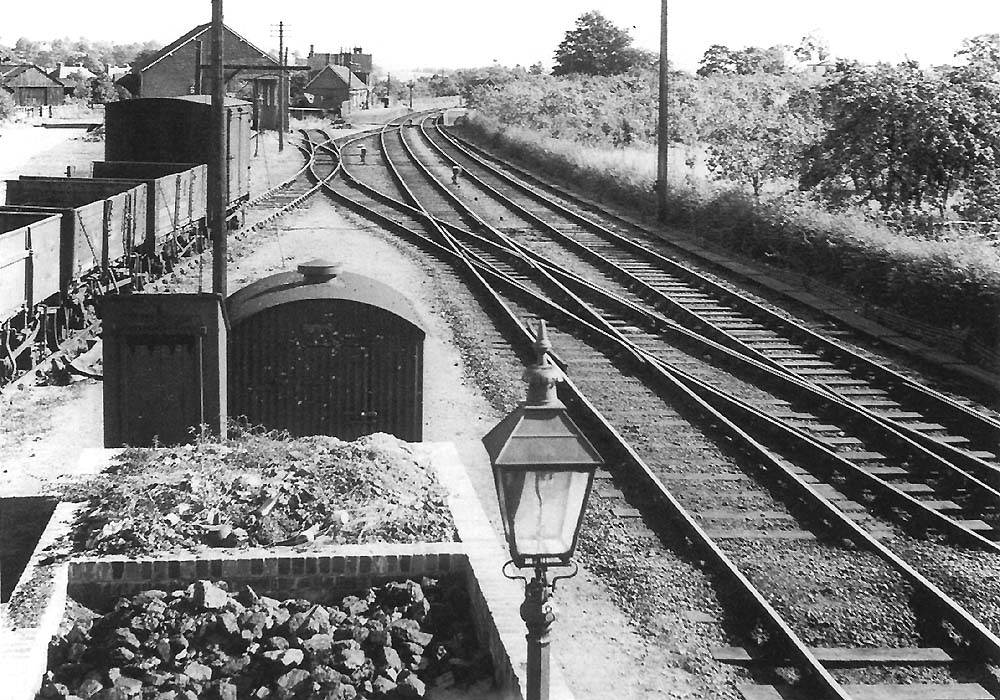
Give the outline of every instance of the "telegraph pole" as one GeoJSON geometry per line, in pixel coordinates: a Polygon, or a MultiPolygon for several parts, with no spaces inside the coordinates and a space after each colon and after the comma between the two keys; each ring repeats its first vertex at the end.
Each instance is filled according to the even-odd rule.
{"type": "Polygon", "coordinates": [[[659,72],[659,96],[657,180],[656,186],[657,194],[658,216],[661,221],[665,221],[667,212],[668,182],[668,83],[669,79],[667,26],[668,0],[661,0],[661,26],[659,72]]]}
{"type": "MultiPolygon", "coordinates": [[[[284,145],[285,111],[285,103],[284,99],[285,93],[284,83],[285,77],[284,70],[279,70],[278,93],[278,134],[279,152],[283,151],[284,145]]],[[[278,27],[279,35],[279,62],[283,65],[287,64],[284,58],[284,30],[283,21],[279,21],[278,27]]]]}
{"type": "MultiPolygon", "coordinates": [[[[288,132],[290,115],[290,75],[287,75],[286,82],[282,95],[284,106],[281,119],[282,123],[282,134],[288,132]]],[[[282,59],[283,66],[287,66],[289,49],[285,46],[284,55],[282,59]]],[[[285,71],[283,67],[281,75],[285,76],[285,71]]]]}
{"type": "Polygon", "coordinates": [[[212,141],[211,156],[208,163],[208,208],[211,235],[213,242],[213,291],[224,299],[227,295],[227,257],[226,212],[227,201],[226,152],[225,84],[224,67],[223,0],[212,0],[212,62],[211,127],[212,141]]]}

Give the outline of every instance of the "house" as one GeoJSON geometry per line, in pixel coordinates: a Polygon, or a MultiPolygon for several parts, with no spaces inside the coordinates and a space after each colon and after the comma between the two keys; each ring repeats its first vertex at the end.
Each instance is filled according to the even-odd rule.
{"type": "Polygon", "coordinates": [[[106,73],[112,81],[117,81],[131,71],[131,67],[127,65],[121,66],[114,65],[110,64],[106,64],[106,73]]]}
{"type": "MultiPolygon", "coordinates": [[[[133,65],[131,71],[116,82],[136,97],[169,97],[193,94],[211,94],[212,82],[210,71],[199,68],[211,61],[211,23],[205,23],[194,28],[141,62],[133,65]]],[[[268,54],[228,27],[224,26],[224,59],[226,64],[250,65],[254,68],[226,69],[226,94],[250,100],[255,106],[254,120],[258,128],[273,129],[277,125],[278,102],[278,82],[280,61],[268,54]]]]}
{"type": "Polygon", "coordinates": [[[342,50],[338,53],[315,53],[314,45],[310,45],[310,50],[307,59],[307,63],[313,73],[317,73],[328,65],[337,65],[347,67],[369,87],[373,68],[372,54],[362,53],[362,47],[354,47],[350,53],[342,50]]]}
{"type": "Polygon", "coordinates": [[[64,85],[64,93],[66,97],[73,97],[77,85],[85,83],[96,76],[93,72],[89,70],[81,64],[67,65],[60,62],[56,64],[56,68],[48,73],[49,77],[60,82],[64,85]]]}
{"type": "Polygon", "coordinates": [[[58,105],[64,102],[64,86],[61,81],[51,78],[39,67],[33,64],[15,63],[0,64],[0,90],[12,95],[16,105],[23,106],[58,105]]]}
{"type": "Polygon", "coordinates": [[[60,62],[56,64],[56,68],[48,73],[49,77],[64,82],[71,78],[75,78],[85,81],[97,77],[94,73],[81,64],[67,65],[60,62]]]}
{"type": "Polygon", "coordinates": [[[367,105],[369,89],[365,82],[344,66],[338,65],[326,65],[304,86],[303,91],[314,107],[333,110],[345,115],[354,109],[361,109],[367,105]]]}

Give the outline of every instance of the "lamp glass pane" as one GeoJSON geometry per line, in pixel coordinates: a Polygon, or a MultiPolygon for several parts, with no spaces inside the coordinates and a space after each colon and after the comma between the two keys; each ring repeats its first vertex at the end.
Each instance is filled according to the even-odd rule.
{"type": "Polygon", "coordinates": [[[568,471],[508,471],[501,474],[506,505],[506,513],[510,528],[509,534],[516,552],[522,555],[557,555],[567,553],[573,545],[574,537],[584,505],[589,477],[588,472],[568,471]]]}

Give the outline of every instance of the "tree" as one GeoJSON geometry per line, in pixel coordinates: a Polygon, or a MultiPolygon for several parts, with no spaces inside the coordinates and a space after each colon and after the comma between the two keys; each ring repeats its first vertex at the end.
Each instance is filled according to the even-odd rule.
{"type": "Polygon", "coordinates": [[[89,92],[88,101],[94,104],[103,104],[118,101],[120,97],[119,89],[107,74],[101,73],[88,81],[89,92]]]}
{"type": "Polygon", "coordinates": [[[988,205],[1000,160],[1000,85],[965,67],[948,71],[925,71],[912,61],[897,66],[881,65],[871,67],[854,64],[840,64],[833,80],[820,91],[829,126],[823,138],[807,151],[801,186],[814,189],[828,199],[839,190],[852,192],[858,202],[876,201],[883,212],[905,219],[920,216],[925,207],[933,207],[943,219],[955,193],[964,192],[975,200],[977,190],[982,192],[982,205],[988,205]]]}
{"type": "Polygon", "coordinates": [[[723,45],[715,44],[708,48],[700,62],[697,74],[704,77],[720,74],[725,75],[752,75],[758,73],[780,74],[786,71],[785,54],[787,47],[778,45],[765,49],[757,47],[747,47],[741,50],[733,50],[723,45]]]}
{"type": "Polygon", "coordinates": [[[624,73],[633,67],[638,56],[631,49],[632,39],[627,30],[618,28],[597,11],[582,14],[576,21],[575,29],[567,31],[563,40],[556,49],[553,74],[558,76],[579,73],[593,75],[614,75],[624,73]]]}
{"type": "Polygon", "coordinates": [[[715,44],[707,49],[703,55],[696,73],[703,77],[715,74],[731,74],[735,73],[735,63],[732,50],[723,45],[715,44]]]}
{"type": "Polygon", "coordinates": [[[304,90],[310,79],[309,71],[295,71],[290,74],[289,79],[289,105],[295,107],[308,107],[311,105],[305,97],[304,90]]]}
{"type": "Polygon", "coordinates": [[[130,64],[133,68],[136,66],[141,66],[156,54],[159,49],[144,49],[138,52],[130,64]]]}
{"type": "Polygon", "coordinates": [[[16,104],[13,96],[4,89],[0,88],[0,123],[11,117],[14,113],[16,104]]]}
{"type": "Polygon", "coordinates": [[[433,74],[428,80],[428,90],[431,95],[437,97],[459,95],[459,85],[452,75],[433,74]]]}
{"type": "Polygon", "coordinates": [[[821,63],[827,60],[829,56],[829,49],[826,40],[815,34],[810,33],[803,37],[800,42],[798,47],[794,49],[793,54],[798,61],[802,63],[821,63]]]}
{"type": "Polygon", "coordinates": [[[972,38],[963,40],[963,48],[956,52],[956,57],[963,56],[967,58],[969,66],[993,73],[1000,71],[1000,34],[996,33],[982,34],[972,38]]]}
{"type": "Polygon", "coordinates": [[[809,86],[801,76],[777,76],[759,73],[751,76],[714,76],[701,81],[702,93],[700,98],[708,108],[703,113],[699,130],[708,152],[707,166],[716,177],[748,185],[758,198],[766,183],[797,176],[800,155],[818,130],[818,123],[808,104],[809,86]]]}

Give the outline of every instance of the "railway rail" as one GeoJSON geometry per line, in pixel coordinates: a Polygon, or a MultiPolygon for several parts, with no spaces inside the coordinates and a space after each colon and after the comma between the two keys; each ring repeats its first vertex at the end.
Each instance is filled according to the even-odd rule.
{"type": "MultiPolygon", "coordinates": [[[[607,256],[591,255],[590,269],[562,269],[571,252],[532,247],[540,232],[567,227],[533,221],[534,229],[491,226],[480,213],[457,205],[484,197],[500,200],[494,188],[448,188],[445,175],[455,162],[439,150],[428,168],[419,163],[432,151],[423,126],[423,142],[409,137],[418,131],[393,125],[379,133],[377,151],[390,170],[375,189],[342,168],[338,148],[329,148],[328,172],[315,175],[333,197],[454,265],[457,273],[479,285],[479,293],[526,356],[531,335],[521,319],[545,318],[553,327],[553,339],[574,372],[562,395],[599,432],[618,461],[607,476],[625,486],[638,483],[699,551],[740,591],[768,639],[751,652],[729,652],[742,663],[770,662],[776,669],[789,658],[808,677],[800,686],[829,697],[995,697],[996,689],[968,679],[955,666],[979,666],[972,678],[989,679],[981,665],[997,662],[1000,644],[994,632],[880,540],[896,541],[900,530],[932,531],[967,546],[994,551],[996,544],[981,534],[989,528],[944,513],[971,510],[995,523],[996,493],[988,456],[967,450],[929,449],[891,420],[815,381],[812,374],[793,372],[757,348],[749,347],[732,328],[683,323],[627,284],[612,285],[607,270],[597,270],[607,256]],[[856,571],[905,590],[921,605],[900,605],[899,595],[877,603],[919,622],[925,631],[870,640],[823,638],[806,620],[786,621],[795,614],[794,591],[815,587],[815,570],[794,565],[803,561],[829,569],[856,571]],[[710,464],[664,463],[662,435],[682,431],[695,418],[719,454],[710,464]],[[757,406],[712,387],[710,380],[721,364],[739,378],[754,377],[746,392],[770,391],[795,395],[788,399],[758,394],[757,406]],[[798,570],[799,578],[767,589],[768,578],[753,566],[763,542],[775,570],[798,570]],[[925,645],[926,626],[952,631],[962,641],[949,651],[925,645]],[[844,663],[866,666],[862,683],[850,683],[852,673],[835,668],[844,663]],[[922,496],[939,488],[964,501],[962,505],[922,496]],[[710,354],[718,364],[699,368],[696,353],[710,354]],[[698,348],[683,359],[666,340],[676,345],[698,348]],[[855,448],[876,442],[890,455],[855,448]],[[826,424],[835,415],[852,434],[826,424]],[[896,512],[904,513],[889,530],[884,523],[896,512]],[[804,413],[801,404],[824,406],[815,413],[804,413]],[[860,493],[858,500],[849,500],[842,491],[860,493]],[[919,487],[916,474],[930,475],[919,487]],[[885,512],[869,506],[886,503],[885,512]]],[[[749,684],[739,690],[746,698],[769,697],[765,684],[749,684]]],[[[510,215],[527,216],[516,204],[503,200],[510,215]]],[[[933,405],[956,406],[949,397],[934,397],[933,405]]],[[[471,183],[472,162],[461,165],[471,183]]],[[[857,618],[852,636],[867,623],[857,618]]],[[[875,610],[875,601],[857,609],[875,610]]]]}

